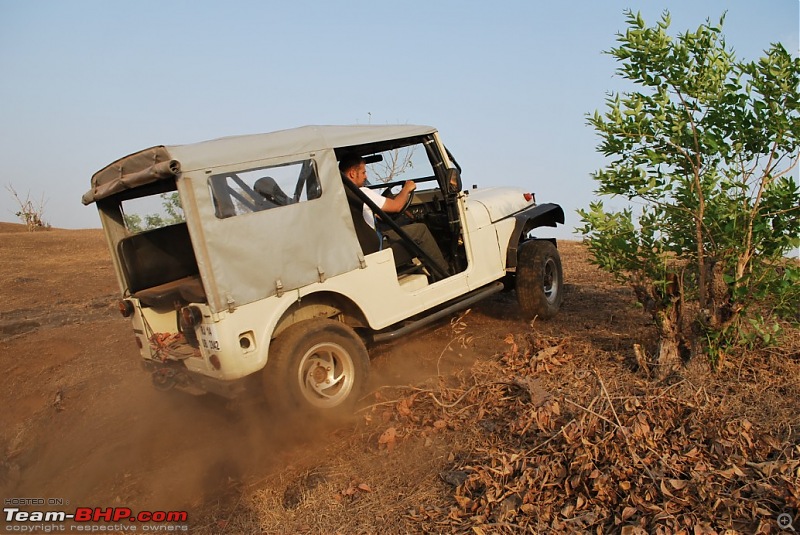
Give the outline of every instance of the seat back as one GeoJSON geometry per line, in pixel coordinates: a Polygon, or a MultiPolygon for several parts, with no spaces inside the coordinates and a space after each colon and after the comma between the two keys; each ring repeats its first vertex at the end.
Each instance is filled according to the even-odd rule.
{"type": "MultiPolygon", "coordinates": [[[[381,247],[380,239],[377,233],[365,220],[363,214],[363,209],[364,203],[350,188],[345,185],[345,190],[350,210],[358,241],[361,246],[363,254],[366,255],[379,251],[381,247]]],[[[345,176],[342,180],[349,180],[345,176]]]]}
{"type": "Polygon", "coordinates": [[[291,198],[284,192],[272,177],[267,176],[259,179],[254,183],[253,187],[254,191],[275,205],[280,206],[284,206],[293,202],[291,198]]]}
{"type": "Polygon", "coordinates": [[[123,239],[118,243],[118,252],[129,291],[134,293],[140,290],[157,286],[189,276],[198,274],[199,271],[186,224],[182,223],[143,232],[123,239]]]}

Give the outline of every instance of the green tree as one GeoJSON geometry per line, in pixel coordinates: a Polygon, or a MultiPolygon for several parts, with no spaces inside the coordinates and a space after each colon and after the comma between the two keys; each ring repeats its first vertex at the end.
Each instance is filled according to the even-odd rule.
{"type": "Polygon", "coordinates": [[[714,351],[738,338],[745,317],[756,326],[752,305],[772,295],[774,309],[796,313],[800,302],[797,265],[786,265],[784,254],[797,245],[800,232],[800,191],[791,173],[798,163],[800,62],[778,44],[773,44],[759,61],[738,61],[726,44],[722,32],[724,15],[717,25],[707,21],[695,30],[669,36],[670,16],[666,11],[654,27],[647,26],[640,15],[626,10],[627,30],[617,35],[618,46],[607,52],[619,62],[618,75],[636,85],[636,91],[609,94],[605,113],[596,112],[587,119],[602,139],[598,150],[611,161],[594,175],[600,195],[623,197],[640,208],[608,213],[600,200],[579,213],[584,225],[581,229],[597,264],[632,285],[640,302],[656,318],[661,338],[658,359],[663,374],[676,364],[680,355],[687,356],[701,347],[714,351]]]}
{"type": "Polygon", "coordinates": [[[138,214],[124,214],[123,219],[126,227],[128,231],[136,233],[141,232],[145,230],[142,225],[142,217],[138,214]]]}
{"type": "Polygon", "coordinates": [[[163,213],[153,213],[141,215],[136,213],[126,214],[123,217],[127,229],[132,232],[140,232],[179,223],[185,221],[185,217],[183,211],[178,192],[160,194],[163,213]]]}
{"type": "Polygon", "coordinates": [[[161,195],[162,201],[162,205],[167,215],[165,219],[166,224],[173,224],[185,221],[185,217],[183,211],[178,191],[170,193],[165,193],[161,195]]]}

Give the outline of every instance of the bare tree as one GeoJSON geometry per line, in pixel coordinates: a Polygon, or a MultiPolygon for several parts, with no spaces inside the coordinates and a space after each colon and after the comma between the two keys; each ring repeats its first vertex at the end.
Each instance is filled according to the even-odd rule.
{"type": "Polygon", "coordinates": [[[44,221],[43,217],[46,201],[43,195],[36,204],[30,197],[30,192],[27,193],[24,200],[23,200],[10,183],[5,187],[13,197],[20,209],[14,214],[24,222],[29,233],[41,229],[48,229],[52,226],[44,221]]]}
{"type": "Polygon", "coordinates": [[[400,149],[396,149],[386,152],[382,161],[372,164],[372,173],[375,178],[376,182],[385,183],[391,182],[395,180],[409,169],[413,169],[413,157],[416,146],[410,146],[400,149]]]}

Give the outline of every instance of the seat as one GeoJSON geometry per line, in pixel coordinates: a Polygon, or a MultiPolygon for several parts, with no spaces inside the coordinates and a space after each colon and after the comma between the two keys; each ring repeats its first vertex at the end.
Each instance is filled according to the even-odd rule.
{"type": "Polygon", "coordinates": [[[199,275],[193,275],[156,286],[138,291],[132,294],[144,305],[155,308],[172,308],[175,304],[184,305],[191,303],[205,302],[206,296],[199,275]]]}
{"type": "MultiPolygon", "coordinates": [[[[379,251],[383,248],[379,234],[365,221],[363,214],[363,209],[364,203],[349,187],[345,186],[345,191],[352,218],[356,232],[357,238],[361,246],[363,254],[366,255],[379,251]]],[[[392,249],[396,266],[398,273],[406,273],[421,271],[421,266],[413,263],[413,257],[406,247],[400,242],[391,242],[385,244],[392,249]],[[400,266],[406,266],[403,270],[400,266]]],[[[342,177],[343,180],[349,180],[345,177],[342,177]]]]}
{"type": "MultiPolygon", "coordinates": [[[[358,241],[361,246],[363,254],[366,255],[379,251],[381,247],[380,239],[377,233],[365,220],[363,214],[363,202],[349,187],[345,186],[344,188],[347,198],[358,241]]],[[[342,177],[343,180],[350,180],[345,177],[342,177]]]]}
{"type": "Polygon", "coordinates": [[[150,230],[124,238],[118,243],[118,250],[123,266],[123,270],[131,292],[155,286],[198,273],[198,269],[186,223],[180,223],[175,225],[150,230]]]}
{"type": "Polygon", "coordinates": [[[284,206],[292,203],[292,199],[284,192],[272,177],[267,176],[259,179],[254,183],[253,187],[254,191],[275,205],[280,206],[284,206]]]}
{"type": "Polygon", "coordinates": [[[160,308],[170,307],[176,302],[205,302],[206,298],[187,227],[185,223],[155,229],[127,237],[119,242],[118,250],[123,272],[130,294],[138,298],[146,305],[160,308]]]}

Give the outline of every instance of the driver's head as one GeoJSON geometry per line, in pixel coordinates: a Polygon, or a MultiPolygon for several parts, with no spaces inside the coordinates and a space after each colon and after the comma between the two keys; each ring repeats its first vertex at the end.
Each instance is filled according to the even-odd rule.
{"type": "Polygon", "coordinates": [[[339,163],[339,169],[341,173],[355,184],[356,186],[361,187],[365,184],[367,179],[366,164],[364,158],[356,154],[346,154],[341,159],[339,163]]]}

